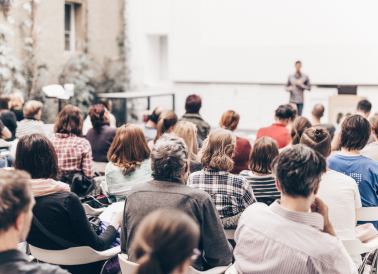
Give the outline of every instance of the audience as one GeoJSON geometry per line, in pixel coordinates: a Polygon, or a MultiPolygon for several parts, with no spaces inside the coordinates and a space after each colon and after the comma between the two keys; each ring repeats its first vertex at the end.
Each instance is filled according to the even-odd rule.
{"type": "Polygon", "coordinates": [[[331,137],[331,139],[333,138],[335,131],[336,130],[333,124],[323,124],[321,123],[321,119],[324,115],[325,108],[324,107],[322,104],[316,104],[313,109],[312,112],[312,120],[311,122],[312,126],[321,126],[327,129],[331,137]]]}
{"type": "MultiPolygon", "coordinates": [[[[101,235],[97,236],[87,218],[83,207],[77,195],[72,192],[67,184],[57,181],[58,177],[58,162],[57,155],[51,142],[45,137],[39,134],[32,134],[20,138],[17,147],[15,166],[16,170],[23,170],[28,172],[31,176],[30,184],[36,203],[33,209],[34,219],[27,240],[28,243],[39,248],[51,250],[59,250],[77,246],[89,246],[94,249],[100,251],[107,249],[117,236],[117,230],[120,224],[122,217],[121,213],[114,215],[107,230],[101,235]],[[66,241],[65,245],[60,241],[59,243],[52,239],[42,232],[43,228],[58,237],[66,241]]],[[[101,267],[101,263],[90,264],[74,266],[60,266],[66,269],[71,273],[99,273],[98,269],[101,267]]]]}
{"type": "Polygon", "coordinates": [[[24,119],[20,121],[16,130],[16,138],[20,138],[26,135],[33,134],[41,134],[45,136],[48,136],[48,134],[44,127],[42,122],[40,121],[42,113],[42,109],[43,105],[40,101],[31,100],[26,102],[23,108],[23,113],[24,119]]]}
{"type": "Polygon", "coordinates": [[[255,142],[251,152],[249,158],[248,164],[249,170],[245,170],[240,173],[240,175],[246,178],[251,186],[253,190],[255,197],[257,201],[265,203],[269,205],[276,200],[280,198],[280,193],[277,188],[275,184],[275,178],[272,174],[271,164],[273,160],[279,153],[278,147],[278,143],[274,140],[269,137],[262,137],[255,142]]]}
{"type": "Polygon", "coordinates": [[[129,255],[129,261],[136,262],[139,258],[131,244],[134,240],[136,230],[141,220],[151,212],[161,208],[170,208],[182,210],[194,219],[200,228],[200,237],[198,245],[198,249],[202,252],[202,256],[196,260],[194,267],[199,270],[206,270],[218,266],[226,266],[230,264],[232,260],[232,249],[227,240],[220,220],[210,195],[205,192],[185,185],[184,179],[187,172],[188,153],[186,145],[183,139],[178,137],[173,134],[164,134],[156,143],[150,155],[152,174],[154,180],[134,186],[129,193],[125,203],[124,216],[122,224],[121,245],[121,251],[129,255]]]}
{"type": "Polygon", "coordinates": [[[187,185],[207,192],[211,197],[225,228],[236,228],[239,219],[242,212],[255,201],[253,191],[246,178],[234,175],[229,172],[233,169],[232,156],[235,150],[236,139],[231,131],[223,129],[216,129],[210,133],[209,137],[205,141],[200,153],[201,157],[200,160],[205,169],[191,174],[188,179],[187,185]]]}
{"type": "Polygon", "coordinates": [[[184,121],[180,121],[176,126],[174,131],[177,136],[183,138],[187,146],[188,152],[188,159],[190,159],[188,162],[188,169],[190,173],[191,173],[202,170],[204,168],[203,167],[198,158],[198,149],[197,134],[197,130],[196,125],[190,122],[184,121]]]}
{"type": "MultiPolygon", "coordinates": [[[[251,149],[251,144],[247,139],[236,136],[236,146],[235,151],[232,157],[232,161],[234,162],[234,167],[230,172],[233,174],[238,174],[242,171],[248,169],[248,159],[251,149]]],[[[225,129],[229,130],[234,133],[238,125],[240,117],[239,114],[231,110],[227,110],[222,116],[220,122],[220,126],[225,129]]]]}
{"type": "MultiPolygon", "coordinates": [[[[364,207],[374,207],[378,206],[378,199],[377,195],[378,189],[378,162],[368,158],[360,154],[360,150],[364,148],[370,138],[371,128],[367,119],[360,115],[355,114],[346,118],[342,124],[342,129],[340,138],[341,150],[340,154],[334,155],[328,158],[329,168],[336,171],[343,173],[353,178],[357,182],[363,208],[364,207]]],[[[377,229],[378,227],[378,221],[372,222],[377,229]]]]}
{"type": "Polygon", "coordinates": [[[246,209],[242,215],[235,234],[236,247],[234,252],[235,264],[238,273],[279,273],[283,274],[302,273],[357,273],[355,266],[341,242],[337,239],[331,223],[328,218],[328,207],[316,196],[322,174],[326,172],[326,161],[322,155],[303,145],[294,145],[277,156],[273,162],[272,168],[275,175],[277,188],[281,191],[281,199],[268,206],[262,203],[256,203],[246,209]]]}
{"type": "MultiPolygon", "coordinates": [[[[368,100],[362,99],[364,100],[359,101],[357,105],[357,107],[355,111],[355,114],[361,115],[363,117],[367,119],[369,116],[371,111],[372,105],[368,100]]],[[[341,136],[342,126],[343,122],[340,122],[337,128],[336,128],[334,136],[331,144],[332,150],[339,150],[341,136]]],[[[369,140],[368,141],[369,144],[373,142],[374,140],[374,136],[370,136],[369,140]]]]}
{"type": "Polygon", "coordinates": [[[286,127],[289,131],[290,132],[294,122],[297,117],[298,119],[298,109],[296,104],[292,103],[287,103],[289,104],[284,105],[289,107],[291,108],[293,112],[293,116],[290,120],[286,127]]]}
{"type": "MultiPolygon", "coordinates": [[[[329,219],[332,224],[337,237],[342,240],[356,238],[356,234],[355,230],[357,219],[357,209],[362,207],[361,198],[356,181],[347,175],[334,171],[327,167],[326,172],[321,176],[321,181],[317,195],[328,207],[329,213],[329,219]]],[[[327,158],[331,153],[331,137],[326,128],[325,128],[319,126],[306,129],[301,138],[300,143],[307,146],[320,153],[323,157],[327,158]]],[[[360,255],[356,255],[351,257],[358,267],[361,263],[361,259],[360,255]]]]}
{"type": "Polygon", "coordinates": [[[153,141],[155,139],[157,132],[157,125],[161,112],[165,109],[162,107],[157,107],[152,113],[152,114],[148,116],[148,119],[146,123],[142,127],[144,134],[146,137],[147,142],[153,141]]]}
{"type": "Polygon", "coordinates": [[[3,140],[10,139],[12,136],[12,134],[7,127],[6,128],[1,120],[0,121],[0,135],[1,133],[0,137],[2,138],[2,142],[1,140],[0,145],[5,144],[5,145],[8,143],[4,143],[5,141],[3,140]]]}
{"type": "Polygon", "coordinates": [[[157,132],[155,137],[153,141],[148,141],[148,145],[151,151],[157,141],[164,133],[168,133],[173,132],[178,121],[178,118],[174,111],[170,110],[163,110],[159,116],[159,119],[157,125],[157,132]]]}
{"type": "Polygon", "coordinates": [[[306,118],[302,116],[299,116],[294,122],[292,128],[290,132],[291,140],[291,145],[294,145],[299,144],[301,136],[306,129],[311,127],[311,125],[310,121],[306,118]]]}
{"type": "Polygon", "coordinates": [[[30,177],[26,172],[18,171],[0,172],[0,261],[0,273],[24,274],[38,273],[51,274],[70,274],[57,266],[48,264],[40,264],[36,262],[29,262],[28,256],[17,249],[18,245],[21,241],[25,240],[28,235],[33,216],[32,210],[35,203],[29,182],[30,177]]]}
{"type": "Polygon", "coordinates": [[[9,98],[3,97],[1,98],[0,99],[0,119],[3,123],[5,127],[6,127],[11,131],[12,135],[13,136],[5,141],[13,141],[15,138],[16,131],[17,125],[17,120],[15,114],[11,111],[9,109],[9,98]]]}
{"type": "Polygon", "coordinates": [[[290,142],[290,138],[289,131],[286,127],[290,121],[294,116],[293,112],[291,108],[287,106],[282,105],[277,108],[275,112],[275,117],[276,123],[273,123],[271,126],[259,129],[257,135],[256,140],[262,137],[270,137],[275,140],[276,140],[280,148],[287,146],[290,142]]]}
{"type": "Polygon", "coordinates": [[[362,155],[368,158],[378,161],[378,115],[375,115],[370,118],[371,131],[375,141],[367,145],[360,151],[361,155],[362,155]]]}
{"type": "Polygon", "coordinates": [[[186,112],[180,120],[181,121],[186,121],[191,122],[197,126],[197,136],[202,140],[206,139],[208,135],[210,132],[210,125],[206,122],[204,121],[202,117],[199,113],[200,109],[201,109],[202,103],[201,97],[197,95],[193,94],[194,95],[189,95],[186,99],[185,108],[186,112]]]}
{"type": "Polygon", "coordinates": [[[150,274],[154,273],[161,274],[169,273],[180,274],[186,274],[193,262],[201,253],[196,249],[200,236],[200,228],[193,218],[184,212],[173,209],[160,209],[148,214],[141,222],[136,232],[134,241],[131,249],[134,250],[136,262],[139,266],[136,274],[150,274]]]}
{"type": "Polygon", "coordinates": [[[124,201],[127,193],[133,186],[148,181],[152,180],[151,173],[152,173],[150,159],[149,161],[150,153],[146,139],[141,128],[136,125],[130,124],[126,124],[119,128],[108,153],[108,163],[105,170],[106,186],[108,192],[107,197],[113,202],[124,201]]]}
{"type": "Polygon", "coordinates": [[[116,128],[110,128],[109,112],[104,105],[100,104],[96,104],[91,107],[88,112],[93,128],[89,129],[87,133],[86,138],[91,145],[92,149],[93,161],[98,162],[107,162],[107,154],[117,132],[116,128]]]}
{"type": "MultiPolygon", "coordinates": [[[[109,122],[109,127],[112,128],[116,128],[116,120],[115,116],[111,113],[112,111],[112,102],[110,99],[106,98],[100,98],[98,102],[98,104],[102,104],[107,110],[109,122]]],[[[92,124],[90,115],[88,114],[84,122],[83,123],[83,135],[86,136],[89,130],[90,129],[91,129],[93,125],[92,124]]]]}
{"type": "Polygon", "coordinates": [[[13,92],[15,93],[10,94],[10,110],[15,114],[17,121],[18,122],[19,122],[24,118],[23,113],[24,98],[22,94],[18,92],[13,92]]]}

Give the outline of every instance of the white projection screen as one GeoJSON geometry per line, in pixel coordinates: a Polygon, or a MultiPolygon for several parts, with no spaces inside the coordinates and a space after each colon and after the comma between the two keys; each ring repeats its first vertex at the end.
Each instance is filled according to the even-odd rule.
{"type": "Polygon", "coordinates": [[[178,0],[174,2],[173,21],[173,32],[170,39],[170,63],[173,68],[172,80],[182,82],[252,83],[263,84],[282,84],[286,82],[288,74],[293,73],[295,60],[303,61],[302,71],[308,74],[313,84],[335,85],[378,85],[378,0],[372,0],[219,0],[178,0]]]}

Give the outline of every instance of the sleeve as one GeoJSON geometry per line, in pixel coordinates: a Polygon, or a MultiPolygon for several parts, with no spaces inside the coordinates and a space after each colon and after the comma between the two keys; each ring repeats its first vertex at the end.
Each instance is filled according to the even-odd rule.
{"type": "Polygon", "coordinates": [[[332,264],[329,270],[329,273],[350,274],[358,274],[357,269],[355,264],[340,241],[339,239],[339,251],[333,261],[333,266],[332,264]]]}
{"type": "Polygon", "coordinates": [[[127,219],[126,212],[127,198],[126,196],[124,207],[123,215],[123,219],[121,223],[120,244],[121,249],[122,253],[128,254],[127,253],[126,245],[127,243],[127,230],[126,223],[127,219]]]}
{"type": "Polygon", "coordinates": [[[305,90],[309,90],[310,91],[311,90],[311,86],[310,81],[308,75],[306,81],[304,81],[303,85],[304,83],[304,88],[305,90]]]}
{"type": "Polygon", "coordinates": [[[0,134],[2,132],[5,126],[4,125],[2,121],[0,119],[0,134]]]}
{"type": "Polygon", "coordinates": [[[86,140],[82,139],[85,141],[83,145],[83,151],[82,164],[82,168],[84,173],[87,177],[92,178],[94,177],[94,170],[92,158],[92,149],[90,144],[88,140],[86,140]]]}
{"type": "Polygon", "coordinates": [[[286,85],[286,91],[287,91],[291,92],[287,89],[291,86],[292,86],[290,81],[290,77],[289,75],[288,81],[286,85]]]}
{"type": "Polygon", "coordinates": [[[244,207],[246,208],[250,205],[254,203],[256,201],[252,188],[245,177],[242,177],[243,181],[243,186],[244,196],[243,194],[244,207]]]}
{"type": "Polygon", "coordinates": [[[17,127],[17,119],[15,114],[13,113],[15,112],[10,111],[9,114],[9,118],[10,116],[9,122],[12,128],[16,129],[17,127]]]}
{"type": "Polygon", "coordinates": [[[359,190],[356,182],[353,179],[353,189],[355,193],[354,198],[355,208],[357,209],[362,207],[361,199],[359,190]]]}
{"type": "Polygon", "coordinates": [[[107,249],[115,240],[118,234],[117,230],[113,226],[109,226],[100,236],[97,235],[90,224],[87,218],[83,207],[77,195],[73,193],[66,198],[65,205],[66,209],[68,213],[73,230],[73,232],[77,234],[83,245],[88,246],[98,251],[102,251],[107,249]]]}
{"type": "Polygon", "coordinates": [[[229,244],[224,231],[220,218],[216,209],[210,197],[205,200],[202,206],[202,223],[200,224],[201,236],[201,242],[203,243],[204,259],[208,265],[212,268],[218,266],[225,266],[229,265],[232,261],[232,248],[229,244]]]}

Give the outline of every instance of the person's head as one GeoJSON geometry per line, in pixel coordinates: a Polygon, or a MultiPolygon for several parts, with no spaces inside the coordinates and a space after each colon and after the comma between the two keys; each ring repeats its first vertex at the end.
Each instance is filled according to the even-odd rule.
{"type": "Polygon", "coordinates": [[[296,71],[300,71],[301,67],[301,65],[302,65],[300,61],[296,61],[295,65],[296,71]]]}
{"type": "Polygon", "coordinates": [[[200,158],[201,164],[205,167],[209,169],[217,169],[223,171],[230,171],[233,169],[234,163],[232,159],[235,150],[236,144],[236,138],[231,131],[220,128],[213,131],[209,134],[208,138],[204,141],[203,146],[200,152],[200,158]]]}
{"type": "Polygon", "coordinates": [[[285,105],[281,105],[276,109],[275,113],[275,117],[276,121],[285,125],[285,126],[294,118],[294,114],[291,107],[289,107],[285,105]]]}
{"type": "Polygon", "coordinates": [[[48,179],[52,179],[57,180],[59,176],[58,158],[55,150],[50,140],[46,137],[40,134],[32,134],[30,135],[26,135],[20,138],[18,142],[16,152],[14,165],[15,169],[27,171],[31,176],[32,179],[42,179],[40,178],[48,179]]]}
{"type": "Polygon", "coordinates": [[[100,104],[96,104],[91,106],[88,112],[88,114],[90,117],[92,125],[94,129],[100,129],[103,123],[105,122],[109,122],[108,111],[106,107],[104,105],[100,104]]]}
{"type": "Polygon", "coordinates": [[[369,117],[371,111],[372,105],[368,100],[364,99],[358,102],[357,107],[355,111],[355,114],[359,114],[367,118],[369,117]]]}
{"type": "Polygon", "coordinates": [[[199,111],[202,105],[201,99],[202,98],[197,95],[193,94],[194,95],[190,95],[186,98],[185,109],[187,113],[199,113],[199,111]]]}
{"type": "Polygon", "coordinates": [[[249,158],[248,162],[248,166],[251,171],[255,173],[259,173],[266,174],[271,173],[271,165],[274,159],[279,153],[279,147],[276,141],[269,137],[264,137],[257,139],[252,148],[249,158]]]}
{"type": "Polygon", "coordinates": [[[378,114],[376,114],[370,118],[369,121],[371,126],[372,132],[377,139],[378,137],[378,114]]]}
{"type": "Polygon", "coordinates": [[[139,266],[136,274],[162,274],[177,273],[182,274],[187,273],[188,268],[192,264],[194,259],[198,256],[196,248],[198,245],[200,233],[198,224],[185,212],[175,209],[158,209],[149,214],[142,220],[137,229],[130,249],[133,253],[137,261],[136,262],[139,266]]]}
{"type": "Polygon", "coordinates": [[[170,110],[165,110],[161,112],[157,125],[157,132],[156,136],[154,140],[154,144],[164,133],[169,133],[173,131],[178,121],[178,118],[174,111],[170,110]]]}
{"type": "Polygon", "coordinates": [[[320,120],[324,115],[325,108],[324,107],[322,104],[316,104],[313,109],[312,111],[312,115],[316,118],[320,120]]]}
{"type": "Polygon", "coordinates": [[[196,125],[190,122],[184,121],[180,121],[176,126],[174,131],[177,136],[183,138],[187,146],[188,152],[188,158],[191,159],[196,157],[198,153],[197,131],[196,125]]]}
{"type": "Polygon", "coordinates": [[[221,127],[228,130],[235,131],[238,125],[240,118],[239,114],[232,110],[227,110],[229,111],[224,112],[219,123],[221,127]]]}
{"type": "Polygon", "coordinates": [[[306,118],[302,116],[300,116],[294,121],[290,134],[291,134],[292,142],[293,145],[298,144],[299,144],[300,140],[301,137],[305,129],[309,128],[312,126],[309,120],[306,118]]]}
{"type": "Polygon", "coordinates": [[[135,169],[135,167],[146,159],[148,159],[150,155],[150,151],[147,144],[146,138],[144,134],[142,129],[138,126],[133,124],[125,124],[118,129],[115,137],[109,149],[107,156],[108,160],[121,169],[124,174],[127,174],[135,169]]]}
{"type": "Polygon", "coordinates": [[[110,113],[112,110],[112,101],[108,98],[100,98],[98,102],[98,104],[102,104],[110,113]]]}
{"type": "Polygon", "coordinates": [[[35,203],[32,192],[30,188],[30,182],[29,184],[30,177],[26,172],[20,171],[5,171],[0,173],[0,238],[5,237],[15,240],[15,245],[24,240],[25,240],[28,235],[33,215],[32,210],[35,203]]]}
{"type": "Polygon", "coordinates": [[[317,127],[312,127],[308,128],[304,131],[300,140],[300,144],[306,145],[307,146],[320,153],[323,157],[327,158],[330,155],[331,151],[331,142],[332,140],[328,130],[320,126],[315,126],[317,127]]]}
{"type": "Polygon", "coordinates": [[[287,103],[289,104],[284,105],[290,107],[293,113],[293,116],[290,121],[293,122],[298,116],[298,109],[296,104],[292,103],[287,103]]]}
{"type": "Polygon", "coordinates": [[[10,106],[10,98],[8,97],[0,97],[0,110],[9,110],[10,106]]]}
{"type": "Polygon", "coordinates": [[[371,133],[371,128],[369,123],[367,119],[360,115],[356,114],[355,115],[351,115],[345,118],[344,122],[342,123],[341,138],[340,143],[341,147],[348,151],[355,150],[359,150],[363,149],[366,145],[370,137],[371,133]]]}
{"type": "Polygon", "coordinates": [[[293,198],[307,198],[314,200],[318,189],[322,174],[326,172],[326,165],[327,167],[326,159],[321,154],[306,146],[302,145],[295,145],[286,149],[275,158],[272,164],[272,170],[276,177],[276,183],[277,187],[280,191],[282,196],[289,196],[293,198]]]}
{"type": "Polygon", "coordinates": [[[152,177],[157,180],[163,180],[175,178],[183,178],[188,170],[187,161],[188,163],[188,152],[187,147],[183,139],[177,136],[173,133],[165,133],[157,141],[154,146],[151,152],[150,157],[151,161],[152,177]]]}
{"type": "Polygon", "coordinates": [[[54,131],[57,133],[75,134],[77,136],[82,137],[83,135],[82,131],[83,125],[83,115],[79,108],[75,106],[71,105],[66,105],[59,114],[56,120],[54,131]]]}
{"type": "Polygon", "coordinates": [[[151,115],[148,116],[148,120],[146,121],[151,122],[157,125],[160,115],[164,109],[163,107],[159,107],[155,108],[151,115]]]}
{"type": "Polygon", "coordinates": [[[38,120],[42,119],[41,118],[42,111],[43,105],[41,102],[35,100],[31,100],[26,102],[23,108],[23,114],[24,118],[32,118],[38,120]]]}
{"type": "Polygon", "coordinates": [[[13,109],[19,109],[23,106],[24,102],[24,98],[22,94],[19,92],[15,92],[11,94],[10,95],[10,108],[13,109]]]}

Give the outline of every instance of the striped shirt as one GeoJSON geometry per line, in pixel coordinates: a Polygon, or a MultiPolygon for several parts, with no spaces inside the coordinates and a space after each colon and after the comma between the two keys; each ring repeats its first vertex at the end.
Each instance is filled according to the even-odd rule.
{"type": "Polygon", "coordinates": [[[245,170],[240,173],[240,177],[241,176],[247,179],[253,190],[255,197],[258,202],[263,202],[269,205],[273,201],[277,199],[280,199],[281,195],[281,194],[278,190],[275,184],[275,177],[271,174],[266,175],[262,176],[258,176],[252,173],[252,171],[246,170],[245,170]]]}
{"type": "Polygon", "coordinates": [[[27,118],[25,118],[21,121],[20,121],[17,127],[16,132],[16,138],[20,138],[26,135],[37,134],[45,135],[47,138],[48,134],[44,128],[44,127],[43,123],[35,119],[27,118]]]}
{"type": "Polygon", "coordinates": [[[235,265],[238,273],[249,274],[267,274],[274,273],[287,274],[324,273],[357,274],[357,270],[354,264],[341,242],[335,237],[321,231],[324,227],[324,217],[318,213],[295,212],[282,207],[277,200],[272,205],[268,206],[262,203],[256,203],[246,209],[240,219],[235,235],[236,247],[234,251],[235,265]]]}

